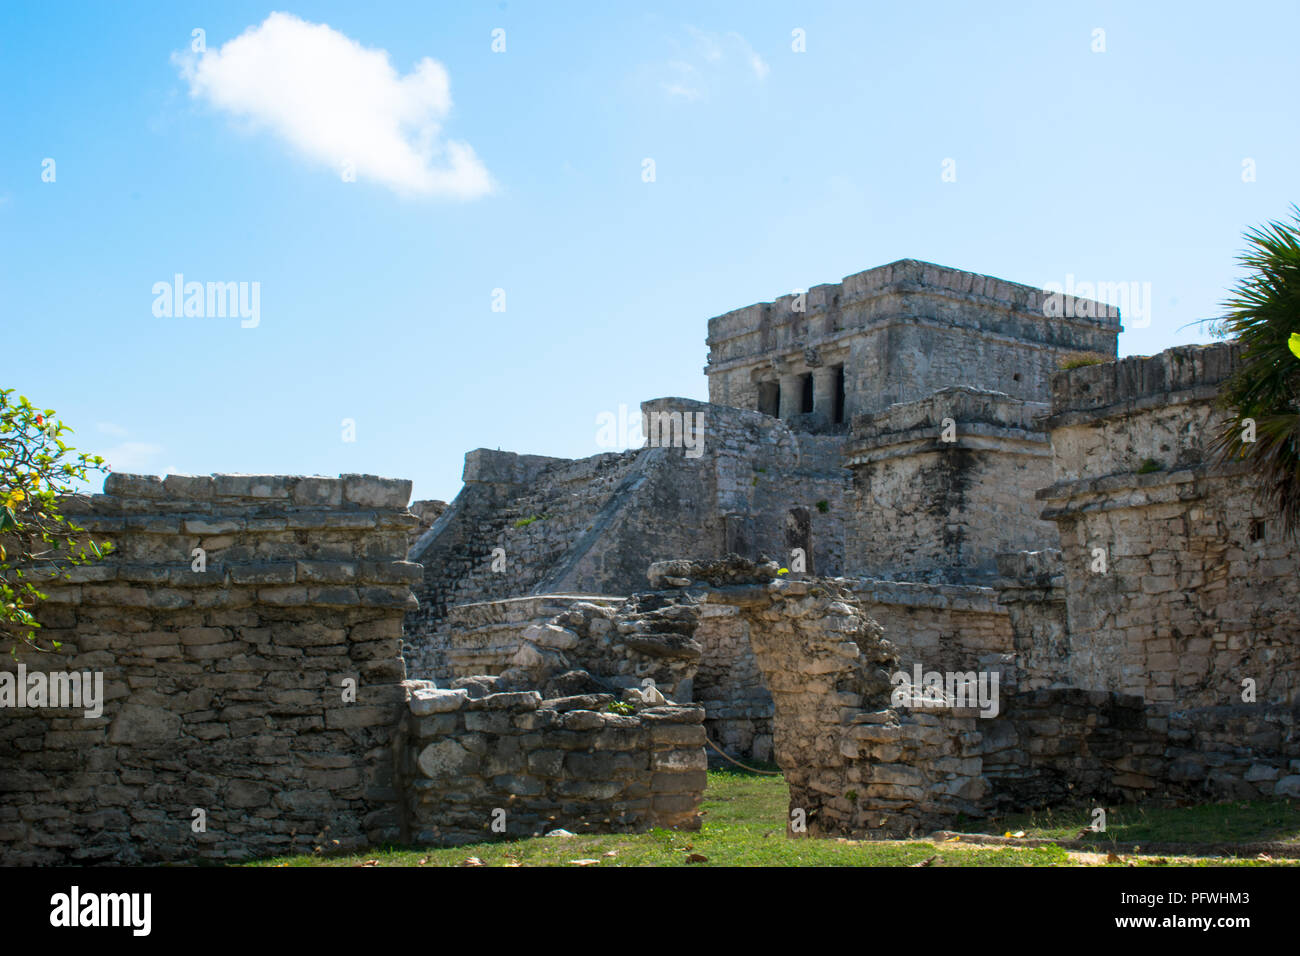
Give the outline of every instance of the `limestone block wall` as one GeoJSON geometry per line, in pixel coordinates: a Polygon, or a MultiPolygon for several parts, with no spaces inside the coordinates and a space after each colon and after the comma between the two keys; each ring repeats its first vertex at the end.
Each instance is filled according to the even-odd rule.
{"type": "Polygon", "coordinates": [[[853,472],[852,519],[848,535],[846,564],[856,573],[878,578],[935,583],[990,583],[996,576],[997,552],[1055,546],[1056,528],[1040,519],[1034,493],[1051,481],[1051,448],[1036,419],[1048,406],[1012,399],[1002,394],[952,386],[919,401],[891,406],[883,412],[855,417],[845,462],[853,472]]]}
{"type": "Polygon", "coordinates": [[[931,585],[855,578],[848,583],[870,618],[882,626],[887,639],[896,648],[902,669],[909,670],[918,662],[926,670],[963,672],[976,671],[999,672],[1002,688],[1015,688],[1018,679],[1011,621],[1006,609],[997,603],[997,592],[991,588],[966,585],[931,585]]]}
{"type": "Polygon", "coordinates": [[[1179,346],[1153,356],[1134,356],[1111,362],[1059,372],[1051,380],[1051,415],[1043,425],[1051,431],[1055,479],[1093,478],[1135,472],[1150,457],[1167,472],[1205,462],[1207,445],[1218,417],[1213,408],[1221,383],[1236,369],[1240,354],[1233,343],[1179,346]]]}
{"type": "Polygon", "coordinates": [[[560,827],[571,832],[639,832],[654,827],[699,829],[698,807],[706,781],[701,707],[641,706],[634,715],[610,712],[611,695],[589,695],[543,700],[539,692],[495,693],[471,698],[465,689],[438,690],[423,682],[409,682],[410,694],[401,745],[407,827],[414,842],[445,845],[544,834],[560,827]]]}
{"type": "Polygon", "coordinates": [[[729,755],[761,761],[772,760],[774,702],[765,682],[749,638],[749,624],[739,608],[725,605],[706,605],[700,609],[700,620],[693,637],[701,645],[701,655],[694,683],[694,697],[705,709],[705,726],[712,740],[729,755]]]}
{"type": "Polygon", "coordinates": [[[996,390],[1026,401],[1046,401],[1049,377],[1067,354],[1083,351],[1115,356],[1120,317],[1099,303],[1090,303],[1091,318],[1046,317],[1043,290],[914,260],[902,260],[845,278],[841,283],[814,286],[802,299],[790,294],[708,320],[710,402],[758,410],[760,386],[779,382],[783,396],[798,390],[801,375],[812,374],[816,384],[826,367],[844,366],[846,416],[883,410],[892,403],[914,401],[952,384],[996,390]]]}
{"type": "Polygon", "coordinates": [[[1058,687],[1005,697],[1003,711],[996,719],[980,722],[983,733],[982,766],[990,787],[988,806],[1004,812],[1060,804],[1135,802],[1253,800],[1300,795],[1300,709],[1267,704],[1188,708],[1147,704],[1136,696],[1058,687]]]}
{"type": "Polygon", "coordinates": [[[400,643],[402,618],[414,602],[409,587],[420,569],[402,561],[413,517],[405,511],[411,483],[354,474],[338,478],[234,475],[157,477],[112,474],[102,494],[66,502],[72,520],[117,546],[110,556],[45,586],[49,599],[37,611],[43,641],[61,641],[58,654],[0,656],[0,670],[77,671],[102,676],[106,700],[98,718],[76,709],[6,708],[0,714],[0,860],[6,865],[220,859],[353,847],[397,837],[398,829],[390,739],[405,700],[400,643]],[[207,567],[196,571],[194,549],[204,549],[207,567]],[[345,700],[345,680],[355,684],[355,699],[345,700]]]}
{"type": "Polygon", "coordinates": [[[1300,800],[1300,708],[1282,704],[1236,704],[1186,709],[1175,705],[1150,708],[1149,726],[1163,738],[1165,761],[1157,767],[1134,765],[1131,773],[1145,773],[1147,779],[1135,781],[1154,795],[1216,800],[1247,800],[1278,797],[1300,800]]]}
{"type": "Polygon", "coordinates": [[[980,721],[982,733],[982,769],[989,786],[988,807],[1016,811],[1084,801],[1124,802],[1145,797],[1162,773],[1165,744],[1159,734],[1148,729],[1148,716],[1141,699],[1102,692],[1073,689],[1047,689],[1003,696],[997,718],[980,721]],[[1151,773],[1150,777],[1132,773],[1135,768],[1151,773]]]}
{"type": "Polygon", "coordinates": [[[1186,707],[1224,706],[1243,702],[1244,681],[1253,681],[1257,703],[1300,704],[1300,556],[1271,513],[1255,502],[1253,478],[1248,471],[1215,468],[1206,450],[1220,419],[1213,406],[1219,385],[1237,361],[1233,345],[1179,347],[1157,355],[1061,373],[1053,382],[1054,402],[1050,426],[1059,481],[1040,493],[1045,517],[1058,523],[1063,556],[1069,639],[1063,678],[1074,686],[1115,691],[1186,707]]]}
{"type": "Polygon", "coordinates": [[[996,585],[999,602],[1007,611],[1013,639],[1017,688],[1022,692],[1068,686],[1071,666],[1068,662],[1070,650],[1063,565],[1059,548],[1034,551],[1011,552],[996,555],[1000,578],[996,585]]]}

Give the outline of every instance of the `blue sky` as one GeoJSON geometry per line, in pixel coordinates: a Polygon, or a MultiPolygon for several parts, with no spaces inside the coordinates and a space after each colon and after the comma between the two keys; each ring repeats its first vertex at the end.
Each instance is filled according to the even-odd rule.
{"type": "Polygon", "coordinates": [[[1260,2],[1238,10],[1211,4],[512,3],[294,3],[276,36],[264,27],[275,7],[254,4],[6,3],[0,15],[0,288],[9,356],[4,380],[76,427],[75,446],[107,455],[117,471],[371,473],[414,479],[416,497],[454,497],[465,452],[477,446],[570,457],[598,453],[596,416],[663,395],[704,398],[707,317],[908,256],[1035,285],[1066,280],[1151,283],[1150,325],[1121,335],[1120,354],[1146,354],[1209,336],[1189,323],[1213,315],[1236,276],[1243,229],[1284,215],[1300,195],[1300,101],[1295,100],[1300,4],[1260,2]],[[237,317],[158,317],[153,286],[180,273],[189,281],[259,283],[258,325],[245,329],[237,317]],[[282,42],[299,20],[332,30],[310,63],[282,42]],[[338,157],[338,116],[359,111],[367,144],[359,157],[338,157]],[[228,41],[260,29],[236,56],[228,41]],[[203,29],[206,54],[192,51],[193,29],[203,29]],[[492,52],[493,30],[505,30],[505,52],[492,52]],[[955,160],[956,182],[943,181],[943,160],[955,160]],[[505,290],[505,311],[493,311],[493,289],[505,290]]]}

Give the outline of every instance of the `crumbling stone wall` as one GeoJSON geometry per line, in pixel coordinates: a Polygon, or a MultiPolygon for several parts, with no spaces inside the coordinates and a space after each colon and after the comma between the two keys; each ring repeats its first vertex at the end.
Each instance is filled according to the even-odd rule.
{"type": "Polygon", "coordinates": [[[694,604],[679,604],[656,592],[641,592],[615,606],[583,602],[575,603],[546,625],[526,627],[522,633],[519,649],[502,675],[503,686],[513,689],[540,688],[548,697],[590,692],[622,691],[650,684],[673,700],[689,701],[702,647],[692,638],[698,611],[694,604]]]}
{"type": "Polygon", "coordinates": [[[549,623],[554,617],[576,604],[588,602],[615,608],[626,599],[620,597],[541,594],[494,601],[457,605],[450,608],[440,631],[440,640],[412,642],[406,649],[407,671],[413,675],[439,675],[447,679],[479,675],[497,675],[509,667],[511,659],[518,652],[524,631],[529,625],[549,623]]]}
{"type": "MultiPolygon", "coordinates": [[[[702,627],[715,607],[729,609],[723,620],[745,619],[750,644],[774,703],[774,752],[791,791],[791,834],[877,836],[917,834],[952,825],[959,815],[975,816],[1056,805],[1106,804],[1118,801],[1245,798],[1291,795],[1300,791],[1300,710],[1278,706],[1184,709],[1153,707],[1137,697],[1065,687],[1018,692],[1001,680],[995,709],[892,703],[892,676],[903,668],[899,653],[844,580],[784,577],[774,562],[761,566],[732,556],[717,562],[670,561],[653,564],[648,575],[662,608],[672,607],[674,590],[683,609],[699,609],[679,619],[702,627]]],[[[1041,574],[1040,583],[1050,585],[1055,563],[1051,554],[1021,559],[1019,572],[1041,574]]],[[[959,671],[996,669],[962,660],[959,671]]]]}
{"type": "Polygon", "coordinates": [[[553,596],[477,606],[502,648],[511,651],[499,673],[461,676],[443,690],[431,681],[408,681],[410,712],[402,726],[400,778],[403,782],[404,835],[419,842],[453,844],[496,836],[533,835],[558,827],[578,831],[643,830],[652,826],[698,828],[697,808],[706,783],[704,709],[688,704],[702,647],[692,638],[701,611],[697,602],[650,590],[616,602],[553,596]],[[546,623],[529,623],[529,616],[547,606],[560,608],[546,623]]]}
{"type": "MultiPolygon", "coordinates": [[[[536,640],[543,649],[554,632],[541,626],[564,620],[565,611],[578,611],[576,634],[585,639],[561,641],[566,660],[589,671],[605,672],[610,690],[636,686],[657,673],[641,653],[618,640],[617,632],[606,622],[613,621],[627,598],[549,594],[454,606],[449,612],[440,634],[445,640],[421,642],[408,652],[408,670],[415,674],[444,674],[450,680],[480,675],[499,675],[508,669],[524,644],[536,640]],[[606,610],[593,617],[580,606],[594,605],[606,610]],[[604,627],[594,644],[590,640],[590,626],[604,627]]],[[[694,633],[699,655],[687,654],[683,671],[695,675],[683,681],[680,674],[658,673],[659,684],[679,701],[695,700],[705,708],[705,725],[711,738],[732,755],[769,761],[772,751],[772,701],[748,641],[748,623],[733,607],[707,606],[699,609],[699,621],[694,633]]]]}
{"type": "MultiPolygon", "coordinates": [[[[750,623],[737,606],[709,604],[700,608],[698,625],[693,636],[702,649],[695,680],[694,697],[706,709],[705,727],[714,743],[731,756],[766,761],[772,760],[774,702],[765,682],[749,638],[750,623]]],[[[724,758],[712,756],[722,763],[724,758]]]]}
{"type": "Polygon", "coordinates": [[[398,832],[390,739],[405,698],[399,649],[402,617],[414,602],[409,586],[420,569],[401,560],[413,517],[405,512],[411,483],[354,474],[338,478],[234,475],[157,477],[111,474],[103,493],[65,504],[71,519],[117,547],[111,555],[44,586],[48,599],[37,613],[42,641],[61,641],[58,654],[0,656],[0,669],[102,673],[106,699],[101,717],[87,718],[82,710],[4,709],[0,712],[0,860],[9,865],[233,858],[351,847],[395,838],[398,832]],[[355,701],[344,700],[344,680],[355,682],[355,701]],[[195,571],[195,548],[204,549],[206,568],[195,571]],[[196,810],[202,811],[206,829],[195,833],[196,810]]]}
{"type": "Polygon", "coordinates": [[[737,608],[750,621],[750,642],[774,702],[774,752],[790,790],[791,832],[815,835],[902,835],[950,823],[961,813],[978,813],[987,786],[980,775],[980,736],[973,710],[921,714],[890,706],[891,675],[898,667],[897,653],[843,582],[825,579],[789,580],[774,562],[760,565],[732,556],[716,562],[669,561],[651,565],[651,586],[680,591],[687,602],[737,608]]]}
{"type": "Polygon", "coordinates": [[[483,693],[483,686],[471,683],[465,688],[441,690],[413,681],[402,733],[402,769],[409,832],[416,843],[451,845],[501,838],[535,836],[560,828],[573,832],[640,832],[655,826],[691,830],[700,828],[698,807],[706,782],[701,708],[638,704],[635,714],[610,711],[615,696],[603,694],[544,699],[538,691],[483,693]]]}
{"type": "Polygon", "coordinates": [[[1178,347],[1154,356],[1063,372],[1053,380],[1053,413],[1049,420],[1058,482],[1039,493],[1047,517],[1060,527],[1068,621],[1069,649],[1060,662],[1060,678],[1072,686],[1116,691],[1183,707],[1235,705],[1252,680],[1257,702],[1294,705],[1300,702],[1300,556],[1274,516],[1256,502],[1251,473],[1214,467],[1208,448],[1221,417],[1214,405],[1220,383],[1233,371],[1236,348],[1226,345],[1178,347]]]}
{"type": "Polygon", "coordinates": [[[448,502],[432,499],[412,501],[409,507],[410,512],[418,518],[418,524],[408,532],[408,546],[414,546],[421,536],[431,528],[434,523],[448,508],[448,502]]]}
{"type": "Polygon", "coordinates": [[[1011,622],[1006,610],[997,603],[997,592],[988,586],[923,584],[872,579],[851,579],[849,585],[870,618],[880,624],[898,654],[902,668],[909,671],[918,662],[926,670],[967,672],[973,670],[999,673],[1002,687],[1014,687],[1017,681],[1011,622]]]}

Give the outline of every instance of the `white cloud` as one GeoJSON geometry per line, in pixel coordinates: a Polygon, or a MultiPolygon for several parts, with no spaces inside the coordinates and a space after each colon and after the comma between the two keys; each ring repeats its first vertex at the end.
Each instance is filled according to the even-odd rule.
{"type": "Polygon", "coordinates": [[[683,98],[689,100],[693,100],[700,99],[703,94],[699,89],[681,84],[674,84],[666,83],[661,85],[669,95],[683,98]]]}
{"type": "Polygon", "coordinates": [[[762,82],[770,72],[770,66],[752,47],[742,34],[732,31],[721,34],[710,33],[691,26],[686,26],[687,40],[673,39],[676,56],[665,64],[669,77],[660,81],[659,85],[669,96],[692,101],[706,98],[737,72],[735,64],[742,64],[755,81],[762,82]]]}
{"type": "Polygon", "coordinates": [[[493,190],[492,178],[469,144],[441,138],[441,125],[452,109],[448,71],[439,63],[425,56],[406,76],[398,75],[384,49],[368,49],[327,25],[307,22],[289,14],[277,12],[216,50],[174,57],[194,96],[227,113],[273,132],[307,157],[340,172],[350,163],[358,179],[372,179],[401,194],[467,199],[482,197],[493,190]]]}
{"type": "Polygon", "coordinates": [[[687,26],[687,32],[695,39],[698,52],[710,63],[722,60],[723,55],[722,47],[717,36],[698,29],[692,26],[687,26]]]}
{"type": "Polygon", "coordinates": [[[703,94],[701,90],[695,84],[699,82],[699,71],[689,63],[679,60],[671,60],[667,65],[669,70],[675,75],[675,79],[661,83],[662,88],[666,90],[670,96],[678,96],[692,100],[700,98],[703,94]]]}
{"type": "Polygon", "coordinates": [[[770,73],[770,67],[766,62],[749,44],[744,37],[736,33],[729,33],[728,36],[738,43],[742,50],[744,56],[757,79],[762,80],[770,73]]]}
{"type": "Polygon", "coordinates": [[[149,469],[154,468],[153,462],[157,460],[163,450],[162,446],[143,442],[129,441],[99,452],[112,471],[127,473],[154,473],[149,469]]]}
{"type": "MultiPolygon", "coordinates": [[[[127,473],[155,473],[157,469],[156,463],[164,449],[161,445],[139,441],[124,440],[109,448],[103,448],[92,442],[88,443],[96,446],[93,452],[87,453],[100,455],[112,471],[127,473]]],[[[97,422],[96,430],[115,439],[127,439],[131,434],[128,428],[112,422],[97,422]]]]}

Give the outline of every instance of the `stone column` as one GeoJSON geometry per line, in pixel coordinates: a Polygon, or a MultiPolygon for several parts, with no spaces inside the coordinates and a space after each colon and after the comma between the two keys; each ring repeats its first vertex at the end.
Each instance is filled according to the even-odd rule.
{"type": "Polygon", "coordinates": [[[833,420],[837,381],[837,368],[824,366],[814,369],[814,412],[816,420],[819,424],[830,425],[833,420]]]}
{"type": "Polygon", "coordinates": [[[779,417],[784,421],[789,421],[800,412],[801,390],[801,376],[794,373],[783,373],[780,378],[780,412],[779,417]]]}

